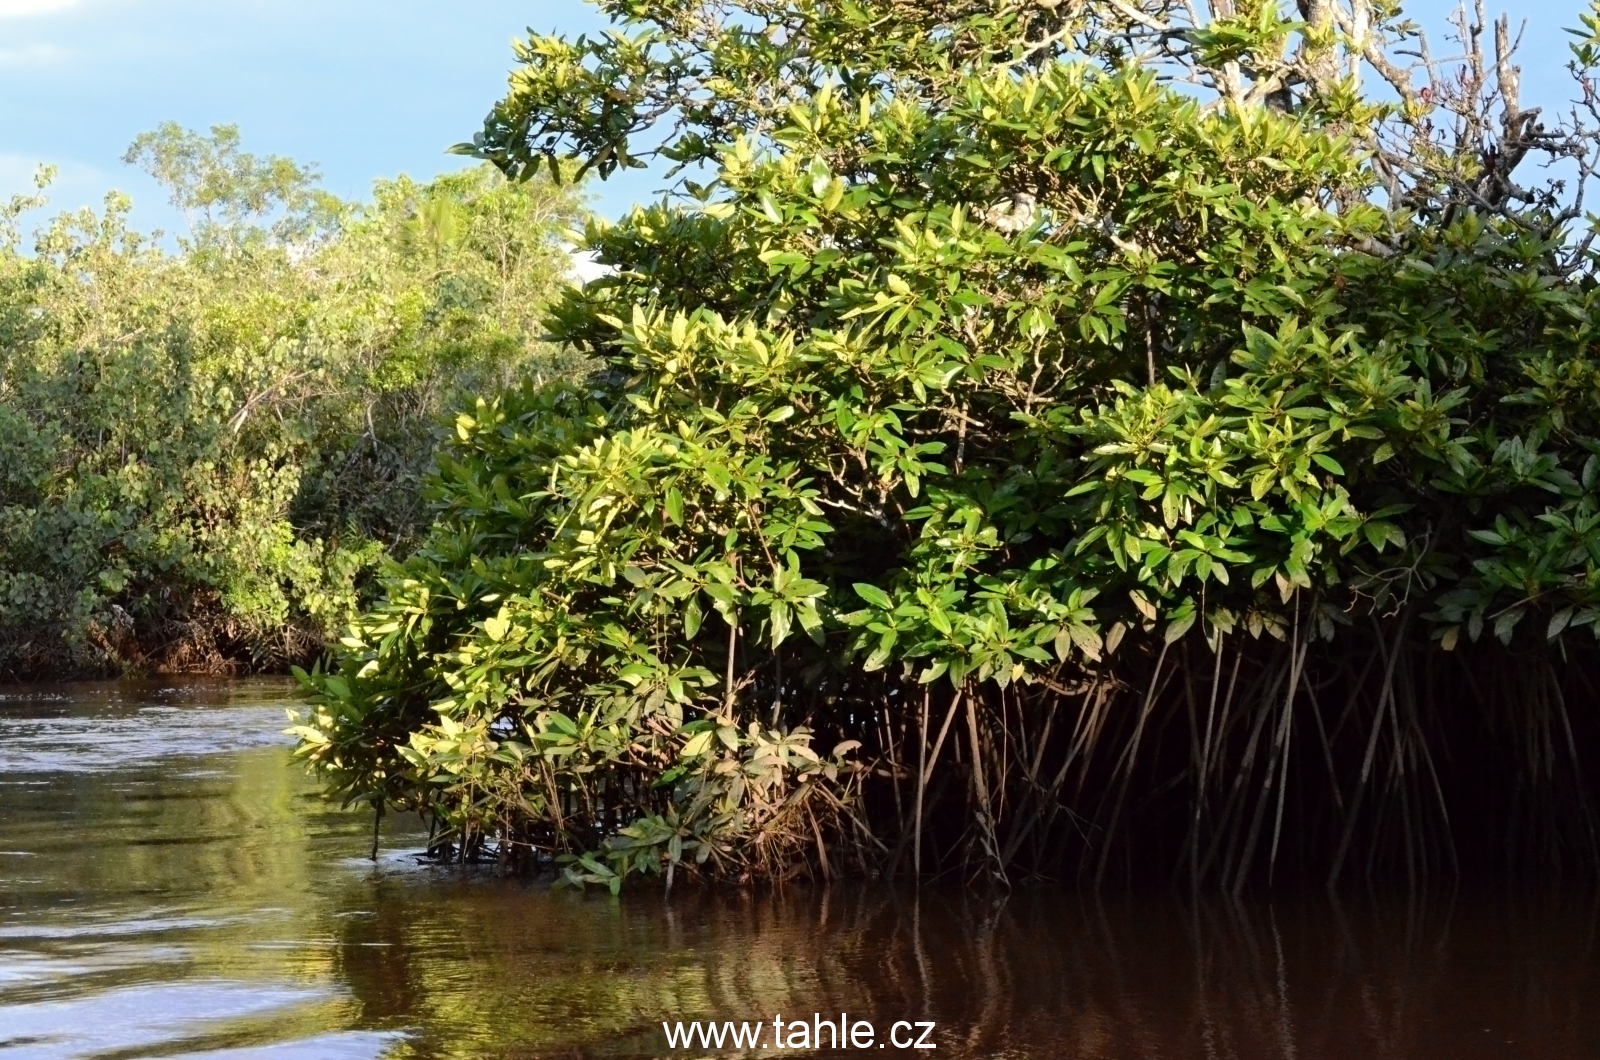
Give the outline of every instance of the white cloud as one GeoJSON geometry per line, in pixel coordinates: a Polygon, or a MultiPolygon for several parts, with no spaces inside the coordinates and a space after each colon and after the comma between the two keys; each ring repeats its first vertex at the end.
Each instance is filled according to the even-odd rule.
{"type": "MultiPolygon", "coordinates": [[[[112,175],[90,165],[68,161],[58,165],[55,179],[44,193],[51,203],[47,214],[63,209],[74,209],[84,206],[98,206],[105,193],[113,186],[112,175]]],[[[35,194],[35,178],[41,161],[24,155],[0,153],[0,202],[15,194],[35,194]]]]}
{"type": "Polygon", "coordinates": [[[69,59],[71,54],[67,49],[47,44],[31,44],[15,48],[0,48],[0,69],[6,69],[57,65],[69,59]]]}
{"type": "Polygon", "coordinates": [[[30,184],[39,165],[37,160],[18,155],[0,154],[0,194],[23,190],[30,184]]]}
{"type": "Polygon", "coordinates": [[[594,251],[572,249],[568,251],[571,261],[571,274],[578,285],[583,285],[596,278],[612,274],[614,271],[611,267],[603,265],[596,261],[594,251]]]}
{"type": "Polygon", "coordinates": [[[15,17],[40,14],[76,6],[79,0],[0,0],[0,18],[15,17]]]}

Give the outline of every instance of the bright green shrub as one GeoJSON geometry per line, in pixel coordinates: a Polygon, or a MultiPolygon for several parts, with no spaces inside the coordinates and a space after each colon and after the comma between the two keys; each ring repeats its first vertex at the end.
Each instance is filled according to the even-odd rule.
{"type": "MultiPolygon", "coordinates": [[[[1549,640],[1591,662],[1596,621],[1595,285],[1550,211],[1430,201],[1419,176],[1413,214],[1378,207],[1375,122],[1410,112],[1370,107],[1332,75],[1288,114],[1242,95],[1213,105],[1169,88],[1105,41],[1128,28],[1090,4],[1082,37],[1049,35],[1027,10],[846,6],[750,3],[744,21],[665,1],[607,6],[640,35],[577,43],[537,38],[476,150],[523,176],[569,148],[602,169],[627,162],[646,115],[677,107],[670,157],[715,160],[715,180],[588,236],[614,276],[570,293],[549,312],[553,338],[603,362],[587,388],[515,392],[464,415],[438,481],[440,520],[353,631],[299,728],[302,755],[345,797],[425,810],[445,824],[440,846],[521,862],[563,856],[570,879],[615,884],[630,871],[778,875],[802,868],[965,866],[976,872],[1104,870],[1111,850],[1238,884],[1293,842],[1300,865],[1338,873],[1360,828],[1367,864],[1423,870],[1455,855],[1447,807],[1489,808],[1515,833],[1531,789],[1573,796],[1538,825],[1556,850],[1597,863],[1590,795],[1572,780],[1593,727],[1574,733],[1549,640]],[[1517,689],[1511,740],[1497,744],[1498,705],[1465,718],[1456,695],[1499,669],[1517,689]],[[1478,754],[1509,754],[1521,792],[1508,803],[1478,754]],[[1434,753],[1465,739],[1457,773],[1434,753]]],[[[1264,11],[1259,27],[1213,24],[1209,46],[1308,35],[1264,11]]]]}
{"type": "Polygon", "coordinates": [[[341,204],[316,191],[311,173],[283,160],[240,155],[231,129],[204,138],[169,128],[141,139],[132,152],[167,181],[179,206],[197,210],[195,226],[174,252],[126,228],[126,201],[113,197],[103,212],[61,216],[25,246],[22,218],[39,202],[12,201],[0,250],[0,675],[150,667],[278,666],[312,657],[350,617],[388,549],[406,550],[428,520],[421,482],[453,408],[463,397],[525,378],[557,376],[571,366],[542,342],[537,313],[566,273],[561,233],[578,215],[573,196],[546,183],[511,185],[486,168],[421,183],[381,182],[370,205],[341,204]]]}

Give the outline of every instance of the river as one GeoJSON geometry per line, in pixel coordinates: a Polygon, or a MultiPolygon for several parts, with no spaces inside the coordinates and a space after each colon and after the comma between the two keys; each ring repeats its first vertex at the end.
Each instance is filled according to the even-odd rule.
{"type": "Polygon", "coordinates": [[[662,1021],[761,1021],[759,1045],[744,1054],[770,1056],[780,1035],[788,1055],[833,1055],[836,1034],[881,1056],[1059,1058],[1262,1058],[1332,1060],[1600,1057],[1600,908],[1593,894],[1432,895],[1426,900],[1283,898],[1248,904],[1102,895],[1037,884],[1004,895],[947,885],[916,890],[882,883],[760,891],[635,888],[619,900],[476,871],[421,868],[412,855],[424,838],[402,818],[385,830],[378,861],[368,860],[372,817],[327,804],[289,760],[284,713],[294,689],[278,681],[0,687],[0,1060],[167,1057],[243,1060],[399,1060],[733,1055],[733,1048],[669,1048],[662,1021]]]}

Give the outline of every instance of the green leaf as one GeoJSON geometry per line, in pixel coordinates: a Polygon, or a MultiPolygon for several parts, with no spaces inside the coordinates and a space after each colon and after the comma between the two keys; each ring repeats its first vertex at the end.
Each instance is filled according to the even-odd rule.
{"type": "Polygon", "coordinates": [[[894,605],[890,597],[881,589],[869,583],[855,583],[852,587],[856,594],[867,603],[881,610],[892,610],[894,605]]]}

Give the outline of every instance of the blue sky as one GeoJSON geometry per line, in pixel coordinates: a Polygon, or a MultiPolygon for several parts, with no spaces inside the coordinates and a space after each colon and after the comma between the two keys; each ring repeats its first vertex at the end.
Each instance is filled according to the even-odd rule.
{"type": "MultiPolygon", "coordinates": [[[[574,33],[599,28],[600,21],[582,0],[148,0],[0,0],[0,194],[27,189],[35,164],[48,160],[62,169],[53,197],[61,207],[95,203],[113,186],[134,194],[137,219],[147,225],[169,224],[158,189],[118,160],[133,136],[170,119],[196,129],[231,122],[240,125],[247,149],[318,163],[332,192],[360,197],[375,178],[406,172],[423,178],[465,164],[443,152],[451,144],[469,138],[502,90],[511,61],[509,40],[530,28],[574,33]]],[[[1524,52],[1526,103],[1567,99],[1563,26],[1575,24],[1581,0],[1532,0],[1502,6],[1530,24],[1524,52]]],[[[659,182],[645,174],[595,187],[594,206],[611,217],[650,194],[659,182]]],[[[1446,2],[1431,0],[1410,5],[1413,15],[1437,31],[1446,2]]],[[[1445,51],[1435,31],[1436,53],[1445,51]]]]}
{"type": "MultiPolygon", "coordinates": [[[[52,198],[61,207],[96,203],[113,186],[135,195],[136,217],[151,225],[169,222],[158,188],[119,159],[135,135],[170,119],[199,130],[221,122],[240,125],[246,149],[319,164],[330,191],[361,197],[374,179],[403,172],[422,177],[470,164],[444,150],[470,137],[502,90],[512,62],[510,40],[528,29],[578,32],[602,25],[583,0],[111,0],[0,0],[0,194],[27,189],[39,161],[61,167],[52,198]]],[[[596,206],[613,215],[659,183],[635,178],[625,186],[597,189],[596,206]]]]}

